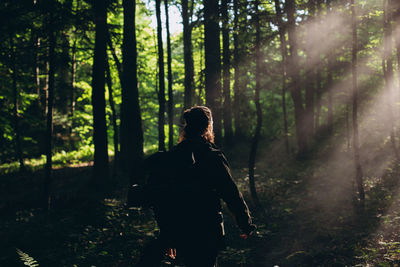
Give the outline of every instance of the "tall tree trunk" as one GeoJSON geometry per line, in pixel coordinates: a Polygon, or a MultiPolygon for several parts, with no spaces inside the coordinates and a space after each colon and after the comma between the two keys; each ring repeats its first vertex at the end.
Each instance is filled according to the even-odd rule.
{"type": "Polygon", "coordinates": [[[137,82],[137,51],[135,25],[135,13],[136,5],[134,0],[123,0],[124,26],[122,54],[123,58],[123,70],[121,83],[122,89],[122,93],[120,135],[120,149],[121,161],[123,168],[127,173],[131,179],[131,183],[140,182],[141,178],[140,167],[143,157],[143,134],[141,116],[139,101],[139,94],[137,82]]]}
{"type": "Polygon", "coordinates": [[[181,0],[182,7],[182,11],[183,33],[184,57],[185,74],[184,81],[184,108],[187,109],[191,107],[193,102],[192,98],[193,94],[194,86],[194,67],[192,47],[192,26],[190,23],[190,19],[192,15],[189,6],[189,0],[181,0]]]}
{"type": "Polygon", "coordinates": [[[222,0],[221,10],[222,22],[223,51],[223,95],[224,99],[223,106],[223,111],[224,133],[224,139],[228,145],[229,144],[232,143],[233,139],[232,118],[231,95],[230,86],[230,60],[229,35],[229,23],[228,10],[229,0],[222,0]]]}
{"type": "Polygon", "coordinates": [[[157,28],[157,32],[158,54],[159,80],[158,100],[159,104],[158,119],[158,147],[159,151],[165,151],[165,132],[164,128],[165,122],[165,85],[164,62],[164,58],[163,47],[162,34],[161,11],[161,0],[156,0],[156,6],[157,28]]]}
{"type": "Polygon", "coordinates": [[[71,91],[70,84],[71,79],[70,76],[71,72],[69,67],[70,57],[70,53],[69,49],[70,47],[69,40],[69,36],[64,32],[60,35],[61,43],[62,43],[61,48],[61,52],[59,56],[58,63],[59,65],[58,86],[57,103],[58,110],[59,110],[64,114],[69,114],[69,108],[68,104],[69,100],[69,92],[71,91]]]}
{"type": "Polygon", "coordinates": [[[360,161],[359,142],[358,119],[358,86],[357,81],[358,77],[357,72],[358,65],[357,58],[358,49],[357,30],[357,26],[355,6],[354,0],[350,0],[351,8],[352,30],[352,60],[351,64],[352,74],[352,85],[353,91],[352,90],[353,113],[353,141],[354,159],[356,174],[356,180],[361,207],[365,206],[364,205],[365,196],[363,182],[363,173],[360,161]]]}
{"type": "Polygon", "coordinates": [[[49,16],[48,34],[49,38],[48,63],[48,76],[47,101],[46,105],[47,115],[46,140],[46,161],[45,170],[44,193],[44,206],[46,209],[50,209],[51,203],[51,195],[52,173],[52,150],[53,128],[53,110],[54,96],[55,74],[55,54],[56,38],[55,33],[53,28],[54,18],[52,13],[50,11],[49,16]]]}
{"type": "Polygon", "coordinates": [[[38,97],[37,101],[39,108],[41,105],[41,100],[40,81],[40,76],[39,57],[39,52],[41,39],[38,37],[37,37],[35,42],[34,49],[34,57],[35,75],[35,80],[37,99],[38,97]]]}
{"type": "Polygon", "coordinates": [[[286,102],[286,98],[287,82],[286,84],[287,76],[287,44],[285,34],[285,29],[282,18],[282,12],[280,6],[279,0],[275,0],[275,8],[278,25],[280,41],[280,47],[282,58],[282,100],[283,119],[284,127],[284,135],[286,152],[288,155],[290,151],[289,142],[288,124],[287,119],[286,102]]]}
{"type": "Polygon", "coordinates": [[[383,20],[384,36],[384,40],[383,38],[384,46],[383,57],[382,61],[385,83],[385,91],[387,111],[389,123],[390,131],[390,138],[393,151],[395,156],[398,161],[399,159],[399,154],[396,146],[395,135],[394,123],[393,112],[393,102],[394,76],[392,55],[393,51],[392,41],[393,39],[392,34],[392,30],[391,26],[392,18],[390,0],[383,0],[384,22],[383,20]]]}
{"type": "Polygon", "coordinates": [[[395,31],[394,34],[395,38],[395,42],[397,58],[398,86],[397,90],[400,91],[400,1],[391,1],[394,18],[395,31]]]}
{"type": "Polygon", "coordinates": [[[233,33],[234,49],[233,53],[234,57],[234,88],[233,86],[234,92],[234,107],[233,111],[234,119],[235,137],[237,138],[243,136],[243,130],[241,126],[240,105],[240,69],[239,36],[239,0],[233,0],[234,14],[234,26],[233,33]]]}
{"type": "Polygon", "coordinates": [[[204,36],[205,40],[204,44],[205,60],[205,81],[206,103],[213,111],[214,123],[215,140],[217,144],[221,144],[222,137],[221,116],[221,68],[220,45],[219,12],[218,0],[203,0],[204,6],[204,36]]]}
{"type": "Polygon", "coordinates": [[[173,120],[174,116],[173,109],[173,93],[172,86],[173,82],[172,77],[172,66],[171,45],[169,23],[168,0],[164,0],[165,7],[166,21],[167,43],[167,57],[168,73],[167,78],[168,76],[168,107],[167,114],[168,112],[169,141],[168,146],[171,150],[174,144],[174,137],[173,120]]]}
{"type": "Polygon", "coordinates": [[[106,80],[108,89],[109,97],[109,103],[111,110],[111,121],[113,128],[113,134],[114,152],[114,156],[113,173],[112,175],[114,180],[115,179],[117,172],[117,168],[119,160],[119,133],[117,123],[117,115],[113,96],[112,81],[110,67],[108,57],[107,55],[106,62],[106,75],[107,73],[106,80]]]}
{"type": "Polygon", "coordinates": [[[295,16],[295,0],[287,0],[285,3],[285,8],[287,13],[288,39],[290,55],[288,58],[288,66],[291,67],[287,70],[290,78],[291,78],[290,89],[291,96],[294,103],[294,110],[296,131],[296,135],[298,150],[299,155],[303,155],[307,149],[307,140],[305,132],[304,121],[304,112],[302,96],[301,88],[300,83],[301,83],[299,61],[297,41],[297,34],[295,16]]]}
{"type": "Polygon", "coordinates": [[[21,172],[25,171],[25,167],[23,158],[23,154],[21,144],[21,134],[19,124],[19,113],[18,109],[19,109],[18,101],[19,95],[17,83],[17,73],[16,54],[13,39],[13,38],[10,34],[10,50],[12,57],[12,74],[13,96],[13,108],[14,126],[14,130],[15,138],[14,136],[16,157],[18,159],[20,167],[21,172]]]}
{"type": "Polygon", "coordinates": [[[98,0],[93,2],[94,13],[95,17],[95,41],[92,76],[92,94],[93,116],[93,123],[94,133],[93,138],[95,150],[94,155],[94,163],[93,182],[102,188],[105,186],[108,181],[108,152],[107,131],[105,107],[106,106],[105,99],[105,82],[106,60],[106,31],[107,15],[106,0],[98,0]]]}
{"type": "MultiPolygon", "coordinates": [[[[316,67],[314,66],[316,58],[315,52],[313,48],[312,38],[310,36],[306,36],[306,41],[307,45],[305,49],[307,62],[306,63],[306,75],[307,79],[305,83],[305,109],[304,124],[307,143],[311,142],[314,132],[314,109],[315,79],[315,75],[316,67]]],[[[316,24],[315,17],[315,0],[308,0],[307,6],[308,4],[309,15],[308,19],[312,24],[316,24]]],[[[306,33],[307,35],[311,32],[307,31],[306,33]]]]}
{"type": "Polygon", "coordinates": [[[249,182],[251,195],[254,202],[257,207],[261,206],[257,193],[255,183],[254,171],[255,167],[256,156],[258,145],[262,124],[262,112],[260,102],[261,78],[261,57],[260,46],[261,44],[259,14],[259,1],[255,0],[255,25],[256,29],[255,48],[255,52],[256,70],[255,77],[256,81],[254,101],[256,106],[257,120],[255,131],[252,141],[249,159],[249,182]]]}
{"type": "MultiPolygon", "coordinates": [[[[332,65],[332,61],[333,55],[328,55],[327,58],[327,80],[328,96],[328,130],[330,134],[333,134],[333,94],[332,90],[333,82],[333,73],[332,75],[333,70],[332,65]]],[[[331,12],[331,0],[327,0],[327,14],[329,15],[331,12]]],[[[333,29],[330,28],[330,32],[333,32],[333,29]]]]}
{"type": "Polygon", "coordinates": [[[75,103],[76,105],[75,98],[75,94],[76,76],[76,40],[74,40],[72,50],[72,75],[71,80],[70,99],[70,116],[73,116],[75,112],[75,103]]]}

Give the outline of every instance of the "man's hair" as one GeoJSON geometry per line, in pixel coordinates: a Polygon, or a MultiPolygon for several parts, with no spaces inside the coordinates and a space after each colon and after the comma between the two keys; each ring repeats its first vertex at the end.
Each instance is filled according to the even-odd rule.
{"type": "Polygon", "coordinates": [[[204,139],[209,142],[214,143],[214,139],[213,124],[212,114],[211,110],[207,107],[203,106],[195,106],[191,108],[184,111],[183,116],[185,121],[185,125],[180,134],[179,141],[180,142],[184,140],[199,137],[205,138],[204,139]]]}

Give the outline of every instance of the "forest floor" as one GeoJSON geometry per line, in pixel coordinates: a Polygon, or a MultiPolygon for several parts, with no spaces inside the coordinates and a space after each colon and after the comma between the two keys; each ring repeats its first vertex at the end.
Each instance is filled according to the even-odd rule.
{"type": "MultiPolygon", "coordinates": [[[[400,167],[386,156],[371,157],[365,164],[366,203],[363,210],[357,207],[354,191],[351,154],[344,151],[329,154],[321,151],[310,159],[299,161],[277,152],[278,147],[268,147],[268,152],[260,153],[256,179],[258,192],[263,206],[262,210],[255,210],[248,192],[247,159],[240,156],[243,148],[228,152],[235,180],[243,193],[252,211],[259,235],[245,240],[239,238],[240,233],[228,212],[225,216],[226,240],[227,248],[221,252],[218,261],[220,266],[232,267],[243,266],[400,266],[400,167]]],[[[50,211],[37,208],[44,174],[40,171],[23,174],[12,173],[0,176],[0,211],[2,215],[0,221],[0,266],[24,266],[23,262],[42,266],[134,266],[145,244],[157,235],[157,227],[150,210],[126,209],[123,205],[126,194],[126,188],[118,185],[108,196],[100,198],[90,187],[91,167],[80,167],[54,170],[53,205],[50,211]]]]}

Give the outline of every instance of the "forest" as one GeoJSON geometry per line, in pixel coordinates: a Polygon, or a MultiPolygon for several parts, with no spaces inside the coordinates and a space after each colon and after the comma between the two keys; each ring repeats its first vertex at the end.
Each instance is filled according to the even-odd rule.
{"type": "MultiPolygon", "coordinates": [[[[243,194],[258,228],[256,235],[242,240],[234,220],[225,206],[226,248],[218,255],[218,266],[400,266],[400,1],[395,0],[44,0],[1,0],[0,5],[0,230],[0,266],[135,266],[146,244],[159,234],[151,209],[125,207],[129,185],[143,183],[142,161],[154,152],[171,150],[177,143],[184,122],[182,116],[184,110],[197,105],[212,109],[216,145],[227,155],[235,182],[243,194]]],[[[166,258],[162,266],[183,266],[166,258]]]]}

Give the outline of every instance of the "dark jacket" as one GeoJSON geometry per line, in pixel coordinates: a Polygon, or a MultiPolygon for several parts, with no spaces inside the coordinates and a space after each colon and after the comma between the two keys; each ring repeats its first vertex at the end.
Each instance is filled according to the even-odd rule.
{"type": "Polygon", "coordinates": [[[247,205],[232,178],[228,163],[223,153],[212,144],[201,138],[185,140],[177,145],[169,152],[158,152],[146,160],[146,167],[150,172],[147,183],[148,187],[153,189],[151,199],[155,200],[152,204],[160,229],[161,235],[173,242],[183,242],[187,239],[206,239],[213,243],[215,238],[220,239],[224,234],[221,203],[220,199],[225,201],[229,209],[234,215],[238,225],[244,233],[250,233],[254,228],[247,205]]]}

